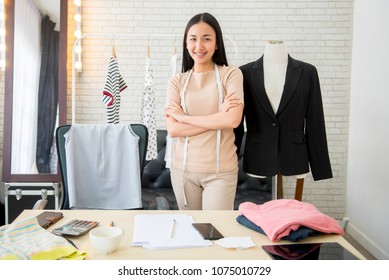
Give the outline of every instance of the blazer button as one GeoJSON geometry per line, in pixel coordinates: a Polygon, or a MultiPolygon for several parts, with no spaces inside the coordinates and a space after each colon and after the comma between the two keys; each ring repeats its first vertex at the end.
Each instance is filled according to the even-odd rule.
{"type": "Polygon", "coordinates": [[[273,122],[275,123],[272,123],[272,125],[273,127],[277,126],[277,123],[273,122]]]}

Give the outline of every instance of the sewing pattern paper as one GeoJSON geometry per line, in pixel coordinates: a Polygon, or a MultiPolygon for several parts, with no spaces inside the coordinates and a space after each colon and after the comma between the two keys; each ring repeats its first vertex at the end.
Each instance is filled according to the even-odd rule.
{"type": "Polygon", "coordinates": [[[56,260],[60,259],[75,260],[80,260],[85,259],[87,253],[79,250],[62,237],[55,235],[44,229],[40,226],[36,217],[32,217],[21,221],[0,227],[0,260],[56,260]]]}

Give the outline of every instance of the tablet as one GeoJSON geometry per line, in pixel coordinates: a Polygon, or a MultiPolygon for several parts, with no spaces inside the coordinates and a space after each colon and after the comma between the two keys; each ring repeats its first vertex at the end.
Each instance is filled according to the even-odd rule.
{"type": "Polygon", "coordinates": [[[331,242],[327,243],[298,243],[290,244],[268,245],[263,245],[262,247],[268,254],[272,259],[279,260],[358,260],[358,258],[337,242],[331,242]]]}

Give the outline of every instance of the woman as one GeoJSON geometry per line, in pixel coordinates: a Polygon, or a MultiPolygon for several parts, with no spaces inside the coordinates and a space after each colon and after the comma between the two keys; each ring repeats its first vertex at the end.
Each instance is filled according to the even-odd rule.
{"type": "Polygon", "coordinates": [[[241,121],[243,110],[243,77],[239,68],[228,66],[221,29],[216,19],[209,12],[193,16],[186,26],[183,42],[182,72],[175,75],[169,80],[167,88],[167,104],[165,112],[169,137],[177,137],[171,164],[171,176],[173,188],[177,201],[180,210],[232,210],[236,191],[238,168],[238,163],[233,129],[237,127],[241,121]],[[233,99],[228,97],[234,95],[233,99]]]}

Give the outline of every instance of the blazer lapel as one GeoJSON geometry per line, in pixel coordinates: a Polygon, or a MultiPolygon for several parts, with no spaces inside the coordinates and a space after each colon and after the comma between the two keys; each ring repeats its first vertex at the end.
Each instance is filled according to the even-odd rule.
{"type": "Polygon", "coordinates": [[[282,111],[287,105],[291,98],[299,81],[302,69],[298,62],[295,60],[289,55],[288,56],[288,63],[286,77],[284,88],[284,89],[276,115],[279,115],[282,111]]]}
{"type": "Polygon", "coordinates": [[[264,79],[263,60],[263,56],[255,62],[252,68],[251,75],[251,81],[254,81],[254,90],[255,88],[254,95],[255,97],[260,103],[268,114],[274,117],[275,117],[275,115],[270,102],[267,95],[264,84],[264,79]]]}

